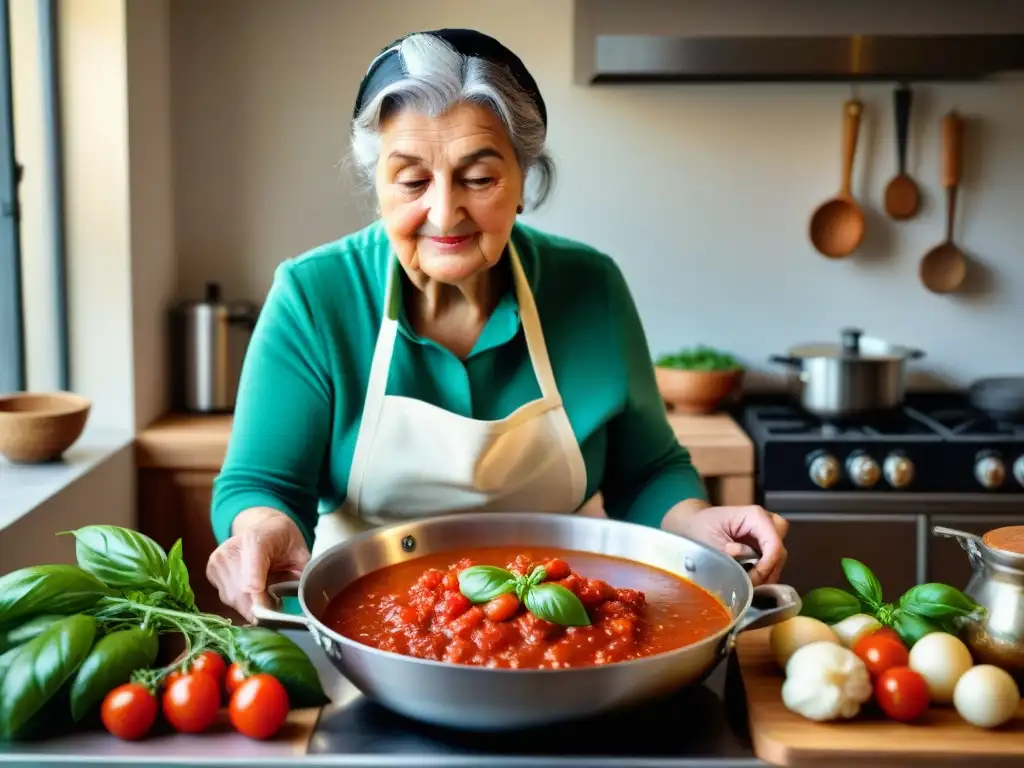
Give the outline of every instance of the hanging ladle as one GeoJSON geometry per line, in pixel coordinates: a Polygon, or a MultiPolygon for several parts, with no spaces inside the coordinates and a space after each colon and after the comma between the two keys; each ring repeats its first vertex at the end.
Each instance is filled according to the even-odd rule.
{"type": "Polygon", "coordinates": [[[885,210],[893,220],[903,220],[911,218],[917,213],[920,202],[920,195],[917,183],[906,173],[906,159],[910,112],[912,104],[912,91],[903,85],[894,92],[894,107],[896,127],[898,172],[887,185],[885,192],[885,210]]]}
{"type": "Polygon", "coordinates": [[[844,104],[845,116],[843,139],[843,172],[842,185],[839,195],[821,205],[813,214],[810,225],[810,238],[815,248],[823,255],[830,258],[839,258],[847,256],[859,247],[865,233],[865,218],[862,210],[852,196],[851,183],[853,165],[863,105],[859,100],[851,99],[844,104]]]}
{"type": "Polygon", "coordinates": [[[942,126],[942,181],[947,193],[947,228],[945,241],[932,249],[924,256],[920,264],[920,278],[925,287],[933,293],[948,293],[958,289],[965,279],[967,268],[965,254],[953,243],[953,235],[958,186],[961,178],[963,127],[960,116],[952,110],[944,118],[942,126]]]}

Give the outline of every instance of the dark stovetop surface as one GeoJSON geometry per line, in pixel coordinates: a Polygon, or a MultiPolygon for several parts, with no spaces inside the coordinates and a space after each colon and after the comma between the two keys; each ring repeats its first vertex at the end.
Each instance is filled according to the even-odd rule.
{"type": "Polygon", "coordinates": [[[410,721],[356,694],[348,701],[326,708],[309,745],[310,755],[347,754],[378,756],[389,765],[463,765],[486,766],[511,764],[526,766],[590,765],[720,767],[764,765],[754,756],[747,731],[745,702],[736,661],[734,657],[719,665],[703,684],[686,689],[661,702],[616,715],[604,716],[569,725],[513,733],[479,734],[451,731],[410,721]]]}
{"type": "Polygon", "coordinates": [[[769,393],[747,396],[735,409],[734,415],[751,430],[753,436],[765,440],[819,439],[892,440],[896,439],[927,440],[938,442],[958,442],[962,440],[1024,440],[1024,425],[996,421],[971,407],[965,394],[954,392],[908,393],[904,407],[890,411],[832,420],[819,418],[806,412],[788,395],[769,393]]]}

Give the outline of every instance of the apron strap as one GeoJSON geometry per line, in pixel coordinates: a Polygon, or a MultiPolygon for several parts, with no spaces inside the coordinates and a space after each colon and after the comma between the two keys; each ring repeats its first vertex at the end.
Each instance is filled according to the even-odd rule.
{"type": "Polygon", "coordinates": [[[543,399],[554,406],[561,405],[562,401],[556,385],[552,367],[550,362],[535,300],[524,271],[515,245],[510,239],[509,243],[512,268],[517,298],[520,310],[520,316],[532,365],[543,399]]]}
{"type": "Polygon", "coordinates": [[[347,487],[347,505],[358,510],[358,496],[363,483],[363,474],[370,451],[365,449],[363,444],[372,440],[376,433],[384,401],[392,356],[398,330],[398,313],[391,311],[393,303],[392,288],[396,284],[395,271],[400,268],[396,261],[389,259],[385,293],[385,307],[372,359],[360,423],[354,448],[347,487]]]}

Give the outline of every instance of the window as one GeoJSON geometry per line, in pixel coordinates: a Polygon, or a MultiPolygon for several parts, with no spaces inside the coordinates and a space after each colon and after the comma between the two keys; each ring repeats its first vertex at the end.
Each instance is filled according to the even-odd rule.
{"type": "Polygon", "coordinates": [[[22,324],[22,309],[20,228],[18,224],[18,183],[14,143],[11,40],[8,0],[0,0],[0,47],[0,164],[0,269],[0,392],[19,390],[25,388],[24,339],[22,324]]]}
{"type": "Polygon", "coordinates": [[[66,298],[64,283],[62,183],[60,170],[59,95],[56,77],[56,0],[0,0],[0,391],[68,389],[66,298]]]}

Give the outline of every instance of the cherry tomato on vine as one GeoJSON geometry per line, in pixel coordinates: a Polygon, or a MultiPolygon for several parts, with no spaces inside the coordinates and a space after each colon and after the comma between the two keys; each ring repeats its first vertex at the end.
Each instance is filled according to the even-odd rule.
{"type": "Polygon", "coordinates": [[[207,650],[200,653],[191,663],[189,667],[189,673],[203,672],[212,675],[219,685],[223,683],[227,670],[227,666],[222,656],[214,651],[207,650]]]}
{"type": "Polygon", "coordinates": [[[887,670],[896,667],[908,666],[909,660],[909,653],[903,644],[885,635],[881,635],[876,632],[861,638],[854,646],[854,652],[865,664],[872,679],[876,679],[887,670]]]}
{"type": "Polygon", "coordinates": [[[260,673],[247,678],[233,693],[229,705],[229,718],[236,730],[252,739],[266,739],[272,737],[283,725],[286,721],[290,705],[287,693],[283,685],[273,676],[260,673]]]}
{"type": "Polygon", "coordinates": [[[204,731],[212,725],[216,719],[221,701],[221,692],[216,680],[210,674],[199,672],[183,674],[168,685],[163,695],[162,706],[164,717],[176,731],[188,733],[198,733],[204,731]]]}
{"type": "Polygon", "coordinates": [[[892,719],[904,722],[916,719],[923,714],[930,704],[930,693],[927,683],[920,674],[905,666],[899,666],[888,669],[879,676],[874,687],[875,698],[883,712],[892,719]]]}
{"type": "Polygon", "coordinates": [[[230,697],[234,692],[248,677],[244,668],[241,664],[234,662],[228,668],[224,682],[226,690],[230,697]]]}
{"type": "Polygon", "coordinates": [[[136,683],[125,683],[108,692],[101,705],[101,719],[106,730],[122,740],[136,740],[145,737],[155,723],[159,709],[156,697],[143,685],[136,683]]]}

